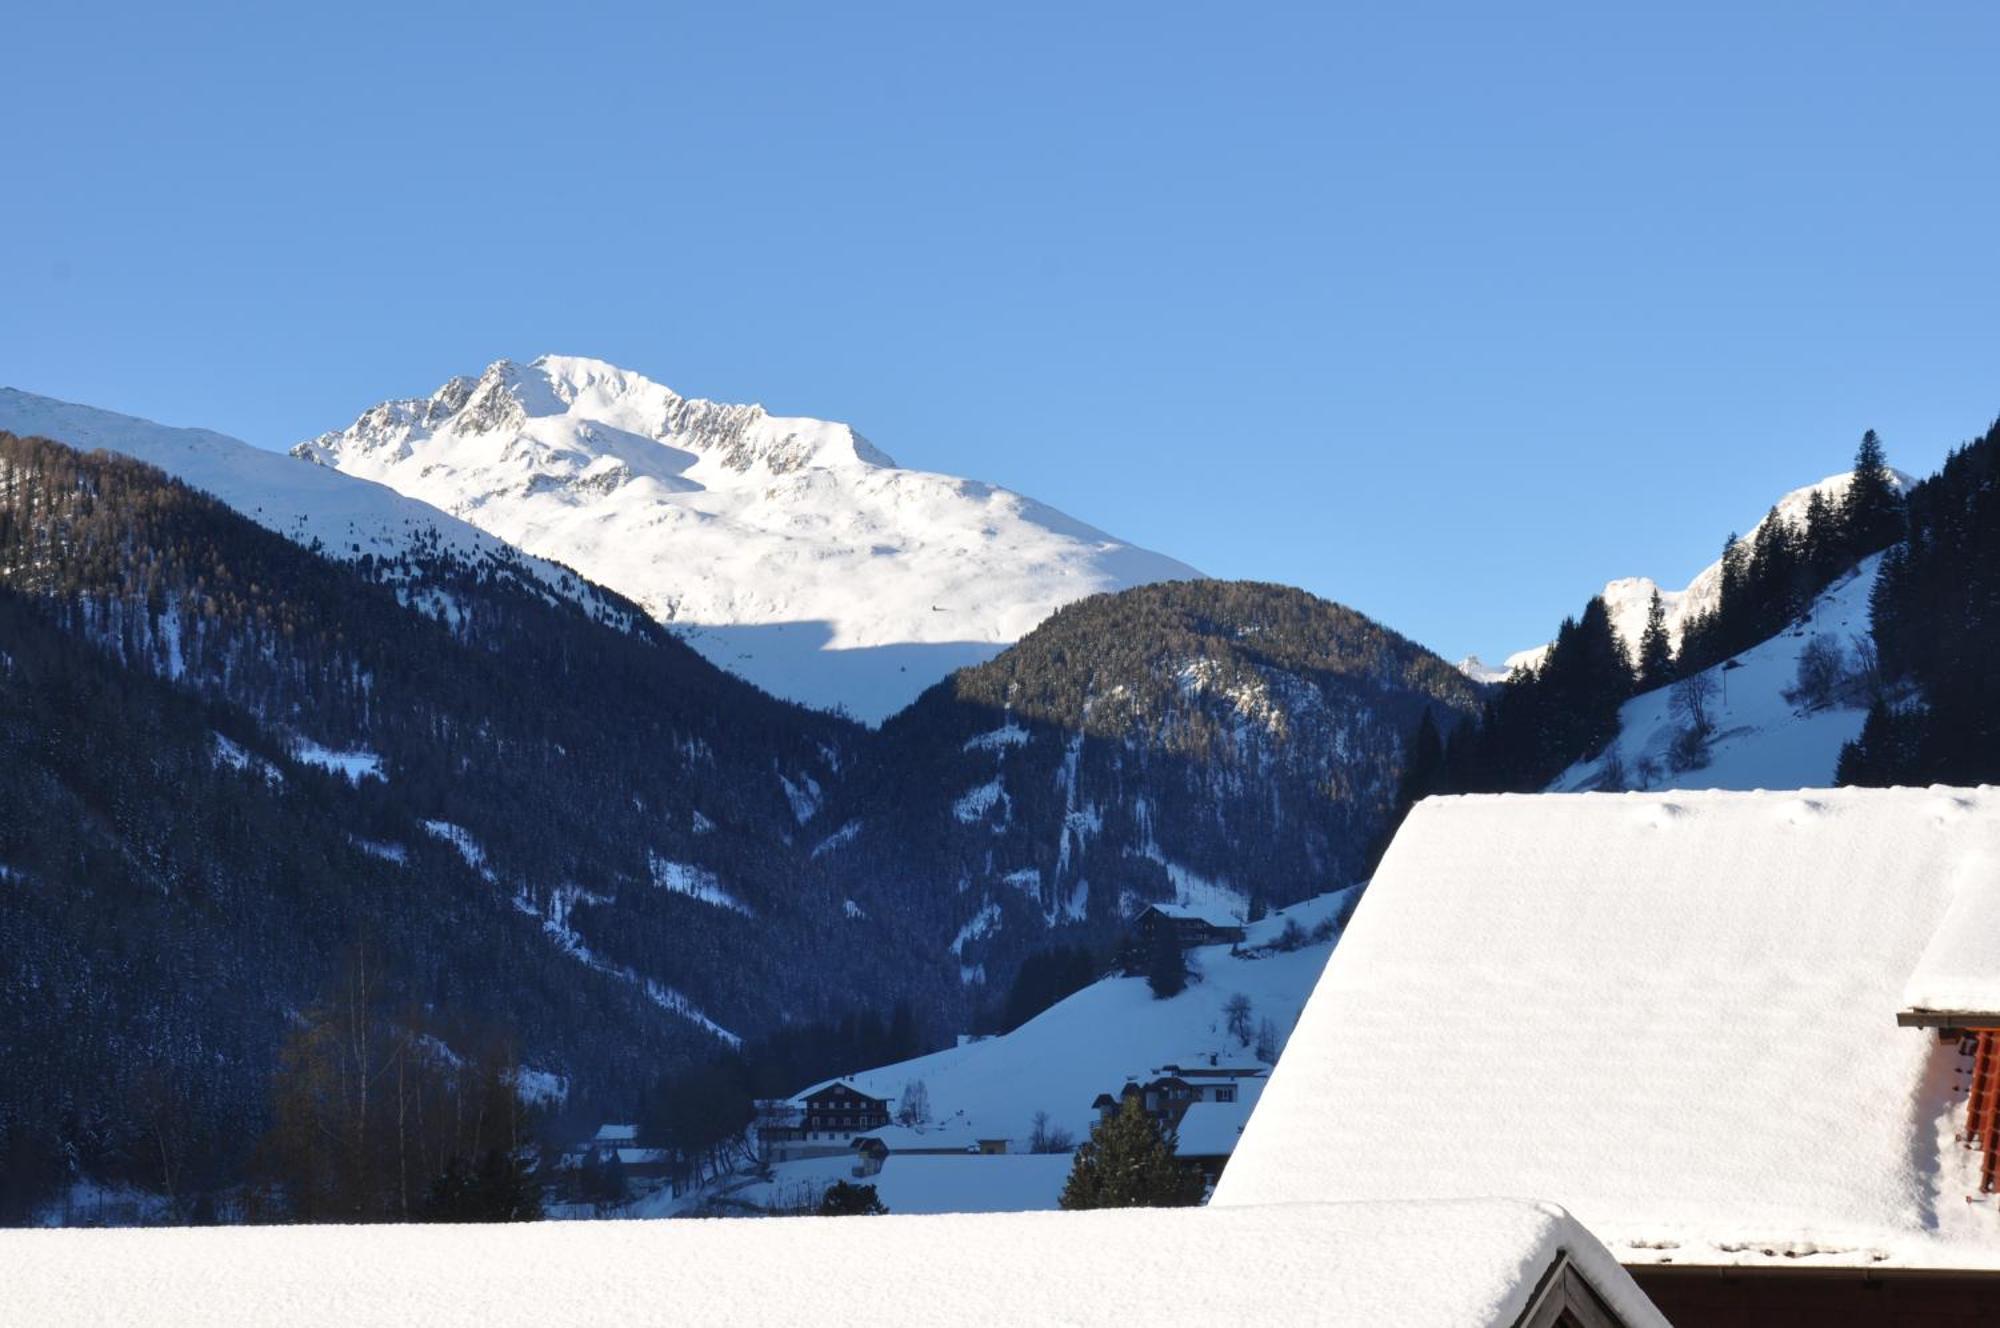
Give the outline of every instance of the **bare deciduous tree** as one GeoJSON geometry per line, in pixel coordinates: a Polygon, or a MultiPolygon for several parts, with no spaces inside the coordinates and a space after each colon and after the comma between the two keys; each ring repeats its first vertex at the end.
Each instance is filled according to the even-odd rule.
{"type": "Polygon", "coordinates": [[[1253,1033],[1252,1021],[1252,1004],[1247,995],[1239,992],[1231,996],[1225,1006],[1227,1032],[1238,1039],[1240,1046],[1249,1047],[1253,1033]]]}
{"type": "Polygon", "coordinates": [[[1703,671],[1683,678],[1672,686],[1669,696],[1669,706],[1672,714],[1685,722],[1690,729],[1704,736],[1713,731],[1713,704],[1718,689],[1714,677],[1703,671]]]}
{"type": "Polygon", "coordinates": [[[1029,1148],[1030,1153],[1045,1154],[1069,1152],[1075,1147],[1074,1136],[1068,1131],[1053,1124],[1047,1111],[1038,1109],[1032,1120],[1029,1148]]]}
{"type": "Polygon", "coordinates": [[[907,1082],[899,1098],[896,1119],[898,1123],[907,1126],[918,1126],[930,1123],[931,1113],[926,1082],[919,1079],[907,1082]]]}
{"type": "Polygon", "coordinates": [[[1833,702],[1849,676],[1849,662],[1846,651],[1838,640],[1829,635],[1815,635],[1801,650],[1797,661],[1795,683],[1786,693],[1786,699],[1809,710],[1819,709],[1833,702]]]}
{"type": "Polygon", "coordinates": [[[1258,1024],[1254,1053],[1257,1059],[1267,1064],[1276,1064],[1280,1049],[1280,1039],[1275,1023],[1268,1017],[1264,1017],[1258,1024]]]}

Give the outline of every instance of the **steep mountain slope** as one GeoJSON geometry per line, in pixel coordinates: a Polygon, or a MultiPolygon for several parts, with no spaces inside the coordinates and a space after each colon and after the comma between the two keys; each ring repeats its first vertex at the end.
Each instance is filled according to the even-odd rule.
{"type": "Polygon", "coordinates": [[[394,487],[534,553],[559,560],[636,601],[715,662],[782,696],[880,721],[953,668],[989,659],[1064,603],[1101,591],[1199,574],[1178,562],[1128,545],[1021,495],[973,481],[901,468],[844,424],[771,416],[760,408],[689,399],[639,375],[590,359],[546,355],[526,365],[498,361],[477,378],[453,378],[429,398],[382,403],[347,427],[296,446],[294,456],[394,487]]]}
{"type": "Polygon", "coordinates": [[[59,629],[35,600],[0,585],[0,949],[8,958],[0,970],[0,1221],[14,1222],[54,1187],[84,1178],[182,1197],[240,1180],[266,1127],[279,1046],[298,1014],[322,996],[344,958],[364,947],[405,1023],[418,1014],[464,1052],[502,1032],[536,1084],[579,1091],[691,1053],[700,1037],[618,975],[579,964],[458,852],[383,808],[375,793],[292,755],[286,741],[237,708],[201,700],[59,629]]]}
{"type": "MultiPolygon", "coordinates": [[[[1721,559],[1705,567],[1682,590],[1663,588],[1649,577],[1623,577],[1607,582],[1600,594],[1610,612],[1612,624],[1629,654],[1634,652],[1646,622],[1651,596],[1657,591],[1660,595],[1670,641],[1678,649],[1686,625],[1701,615],[1714,611],[1720,601],[1723,579],[1721,559]]],[[[1813,494],[1836,506],[1852,486],[1853,472],[1843,472],[1788,492],[1774,505],[1779,519],[1802,528],[1813,494]]],[[[1470,656],[1458,666],[1478,682],[1502,681],[1514,668],[1537,666],[1547,654],[1547,644],[1509,653],[1500,668],[1489,667],[1479,655],[1470,656]]],[[[1910,475],[1892,469],[1889,473],[1895,492],[1906,493],[1916,482],[1910,475]]],[[[1770,517],[1768,512],[1749,527],[1742,537],[1747,548],[1770,517]]]]}
{"type": "Polygon", "coordinates": [[[873,916],[883,895],[925,912],[922,929],[947,936],[973,1000],[997,1000],[1021,956],[1049,944],[1052,933],[1103,948],[1145,901],[1180,899],[1238,912],[1296,901],[1364,875],[1370,851],[1392,812],[1406,739],[1427,707],[1445,728],[1475,707],[1474,686],[1439,658],[1350,610],[1287,587],[1199,580],[1142,587],[1069,605],[995,661],[956,675],[889,722],[813,823],[816,856],[850,883],[857,911],[873,916]]]}
{"type": "Polygon", "coordinates": [[[1904,537],[1883,559],[1871,620],[1884,685],[1854,746],[1842,755],[1843,777],[1868,785],[1947,783],[1967,785],[2000,781],[2000,593],[2000,422],[1951,452],[1942,468],[1910,493],[1904,537]]]}
{"type": "MultiPolygon", "coordinates": [[[[184,1010],[190,1038],[159,1044],[191,1057],[231,1030],[217,1089],[247,1146],[285,1010],[301,1009],[350,945],[384,937],[398,998],[509,1032],[530,1061],[589,1102],[621,1104],[661,1072],[778,1025],[906,1000],[948,1009],[958,992],[939,937],[913,929],[889,900],[878,924],[823,943],[847,924],[840,891],[810,858],[799,825],[859,751],[863,729],[771,698],[711,665],[629,608],[630,630],[610,627],[534,583],[434,550],[336,564],[277,536],[150,468],[120,457],[0,434],[0,586],[25,607],[0,649],[10,661],[66,651],[10,714],[18,795],[0,801],[0,909],[27,910],[2,1000],[19,1013],[61,1004],[91,1011],[93,1073],[74,1066],[36,1084],[112,1118],[126,1111],[111,1061],[171,1011],[184,1010]],[[48,694],[81,660],[111,705],[94,710],[48,694]],[[210,980],[219,966],[237,975],[225,1009],[186,988],[210,980]],[[185,972],[170,967],[187,929],[202,933],[185,972]]],[[[5,1030],[10,1051],[81,1036],[77,1023],[27,1023],[5,1030]]]]}
{"type": "Polygon", "coordinates": [[[1831,687],[1827,696],[1812,701],[1796,694],[1801,656],[1810,648],[1835,650],[1850,674],[1866,668],[1870,600],[1882,561],[1877,554],[1819,596],[1797,622],[1782,633],[1701,673],[1713,689],[1710,718],[1715,728],[1695,765],[1677,769],[1673,748],[1689,721],[1675,712],[1671,688],[1659,688],[1631,698],[1620,710],[1618,734],[1607,751],[1564,772],[1551,786],[1551,791],[1587,791],[1612,785],[1637,789],[1695,788],[1768,789],[1831,787],[1842,746],[1861,732],[1869,694],[1854,678],[1831,687]]]}

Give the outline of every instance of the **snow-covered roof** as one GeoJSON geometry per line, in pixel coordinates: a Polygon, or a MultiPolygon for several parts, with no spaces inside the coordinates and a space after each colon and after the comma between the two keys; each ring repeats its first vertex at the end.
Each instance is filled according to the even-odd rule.
{"type": "Polygon", "coordinates": [[[1942,922],[1920,958],[1903,992],[1903,1004],[1913,1022],[1934,1024],[1948,1022],[1943,1016],[1984,1015],[1991,1022],[2000,1023],[2000,858],[1988,858],[1983,869],[1972,872],[1956,892],[1942,922]]]}
{"type": "Polygon", "coordinates": [[[845,1075],[821,1081],[801,1091],[788,1100],[788,1104],[803,1108],[809,1099],[823,1095],[837,1088],[845,1089],[857,1095],[886,1105],[897,1101],[894,1095],[873,1095],[856,1086],[858,1075],[845,1075]]]}
{"type": "Polygon", "coordinates": [[[1664,1328],[1665,1321],[1591,1235],[1556,1207],[1512,1201],[1458,1203],[1283,1206],[1265,1209],[1194,1209],[734,1221],[564,1222],[512,1225],[356,1226],[0,1231],[8,1314],[31,1324],[281,1323],[300,1326],[421,1320],[438,1328],[553,1328],[645,1318],[724,1325],[788,1322],[1125,1325],[1138,1320],[1273,1323],[1335,1321],[1358,1328],[1424,1325],[1513,1328],[1543,1277],[1564,1255],[1632,1328],[1664,1328]]]}
{"type": "Polygon", "coordinates": [[[963,1151],[975,1149],[982,1138],[1000,1138],[1005,1136],[980,1131],[964,1120],[952,1120],[922,1127],[892,1124],[857,1135],[856,1143],[864,1139],[880,1141],[890,1152],[952,1150],[963,1151]]]}
{"type": "MultiPolygon", "coordinates": [[[[1897,1023],[1907,984],[1957,901],[1990,894],[2000,851],[2000,790],[1899,790],[1507,796],[1431,799],[1418,807],[1397,836],[1323,976],[1215,1195],[1220,1205],[1406,1197],[1421,1200],[1511,1193],[1553,1195],[1628,1261],[2000,1267],[2000,1212],[1977,1195],[1977,1158],[1955,1142],[1965,1103],[1953,1084],[1959,1046],[1897,1023]]],[[[1939,978],[1982,956],[1939,941],[1939,978]]]]}
{"type": "Polygon", "coordinates": [[[1187,1108],[1176,1131],[1178,1154],[1191,1157],[1229,1155],[1237,1145],[1254,1103],[1249,1099],[1233,1102],[1197,1102],[1187,1108]]]}
{"type": "Polygon", "coordinates": [[[1244,925],[1241,920],[1230,916],[1219,908],[1200,908],[1190,905],[1174,903],[1152,903],[1146,911],[1155,911],[1168,918],[1200,921],[1214,928],[1225,929],[1244,925]]]}
{"type": "Polygon", "coordinates": [[[637,1138],[638,1128],[635,1124],[616,1124],[608,1123],[600,1126],[591,1142],[599,1144],[621,1144],[634,1142],[637,1138]]]}

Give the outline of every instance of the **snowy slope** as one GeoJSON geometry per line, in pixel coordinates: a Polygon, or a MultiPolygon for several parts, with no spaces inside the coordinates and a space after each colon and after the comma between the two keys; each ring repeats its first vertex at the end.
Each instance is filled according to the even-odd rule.
{"type": "MultiPolygon", "coordinates": [[[[1333,948],[1330,941],[1260,958],[1232,957],[1229,946],[1201,947],[1190,953],[1202,977],[1175,998],[1156,1001],[1143,977],[1107,977],[1063,1000],[1009,1034],[846,1076],[846,1081],[872,1095],[894,1099],[916,1080],[924,1082],[933,1118],[941,1124],[960,1123],[978,1135],[1026,1140],[1035,1112],[1047,1111],[1053,1124],[1083,1139],[1095,1117],[1092,1100],[1161,1065],[1207,1063],[1213,1054],[1224,1064],[1254,1065],[1254,1055],[1227,1032],[1224,1005],[1239,992],[1252,1002],[1252,1020],[1269,1017],[1283,1035],[1296,1020],[1333,948]]],[[[1323,920],[1340,916],[1355,894],[1350,890],[1322,895],[1273,914],[1249,928],[1245,945],[1253,948],[1275,939],[1289,919],[1308,932],[1323,920]]]]}
{"type": "MultiPolygon", "coordinates": [[[[1636,654],[1637,643],[1644,628],[1652,593],[1659,592],[1670,638],[1676,649],[1688,621],[1717,607],[1721,592],[1721,559],[1704,568],[1683,590],[1666,589],[1647,577],[1624,577],[1607,582],[1600,594],[1609,610],[1612,624],[1629,653],[1636,654]]],[[[1818,491],[1827,502],[1838,504],[1852,484],[1852,472],[1843,472],[1789,492],[1774,505],[1781,519],[1802,527],[1811,495],[1818,491]]],[[[1502,681],[1515,667],[1538,667],[1549,648],[1546,644],[1507,654],[1499,668],[1490,667],[1476,654],[1460,662],[1460,669],[1480,682],[1502,681]]],[[[1903,472],[1890,470],[1891,480],[1898,492],[1905,492],[1917,481],[1903,472]]],[[[1766,518],[1761,516],[1741,537],[1746,547],[1753,543],[1766,518]]]]}
{"type": "Polygon", "coordinates": [[[546,587],[600,608],[593,591],[564,569],[537,558],[525,557],[499,538],[385,486],[296,463],[288,457],[206,429],[183,428],[0,387],[0,428],[21,435],[43,436],[84,450],[103,449],[133,457],[208,493],[259,524],[304,546],[318,545],[336,559],[396,557],[415,550],[453,555],[475,566],[483,564],[542,581],[546,587]]]}
{"type": "MultiPolygon", "coordinates": [[[[1155,1000],[1144,978],[1109,976],[1067,997],[1012,1032],[887,1066],[844,1074],[838,1078],[874,1096],[897,1101],[914,1083],[923,1083],[931,1115],[924,1146],[971,1147],[979,1138],[1007,1138],[1013,1150],[1025,1149],[1037,1112],[1047,1112],[1050,1124],[1082,1143],[1097,1118],[1093,1100],[1168,1064],[1256,1066],[1259,1060],[1227,1028],[1226,1003],[1237,993],[1250,999],[1252,1024],[1269,1018],[1284,1043],[1325,967],[1341,922],[1359,895],[1358,887],[1321,895],[1275,912],[1246,929],[1246,950],[1269,946],[1291,921],[1306,934],[1325,923],[1336,929],[1335,937],[1288,951],[1236,956],[1229,946],[1198,947],[1189,953],[1200,978],[1173,999],[1155,1000]]],[[[875,1183],[892,1212],[1015,1211],[1056,1208],[1071,1159],[1014,1152],[1001,1156],[890,1156],[875,1183]]],[[[769,1179],[724,1188],[736,1206],[785,1209],[852,1175],[854,1158],[837,1155],[776,1163],[769,1179]]],[[[689,1211],[700,1204],[663,1190],[631,1206],[630,1217],[665,1217],[689,1211]]],[[[1253,1101],[1262,1080],[1245,1084],[1246,1101],[1253,1101]]],[[[892,1126],[887,1132],[908,1141],[913,1132],[892,1126]]]]}
{"type": "Polygon", "coordinates": [[[524,549],[563,562],[640,603],[713,661],[782,696],[880,721],[951,670],[992,657],[1066,602],[1102,591],[1200,574],[1171,559],[1133,547],[1019,494],[970,480],[901,468],[844,424],[768,415],[762,408],[689,399],[641,376],[589,358],[545,356],[525,365],[499,360],[477,378],[455,377],[429,398],[382,403],[347,428],[297,445],[294,456],[385,484],[454,514],[524,549]]]}
{"type": "Polygon", "coordinates": [[[1841,746],[1857,737],[1865,718],[1864,701],[1806,711],[1783,695],[1795,685],[1800,653],[1815,637],[1830,637],[1849,653],[1869,632],[1869,601],[1882,556],[1867,558],[1852,575],[1826,589],[1794,627],[1707,671],[1717,687],[1712,707],[1715,730],[1707,764],[1678,773],[1670,768],[1666,753],[1683,723],[1672,715],[1670,687],[1632,697],[1621,709],[1619,735],[1603,757],[1574,766],[1550,785],[1550,791],[1582,791],[1600,787],[1613,757],[1624,766],[1626,785],[1633,788],[1781,789],[1832,785],[1841,746]]]}

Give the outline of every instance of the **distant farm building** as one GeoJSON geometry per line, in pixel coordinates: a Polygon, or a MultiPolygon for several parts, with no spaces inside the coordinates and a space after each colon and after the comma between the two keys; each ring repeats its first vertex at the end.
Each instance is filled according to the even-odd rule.
{"type": "Polygon", "coordinates": [[[1242,943],[1246,933],[1245,924],[1217,909],[1206,909],[1177,904],[1150,904],[1132,919],[1127,943],[1120,957],[1120,965],[1129,972],[1139,971],[1165,935],[1181,950],[1200,946],[1242,943]]]}
{"type": "Polygon", "coordinates": [[[1138,1097],[1145,1111],[1166,1131],[1177,1130],[1185,1113],[1197,1103],[1248,1105],[1254,1101],[1269,1071],[1262,1065],[1234,1066],[1184,1066],[1172,1064],[1153,1069],[1147,1077],[1129,1079],[1117,1093],[1101,1093],[1092,1104],[1101,1120],[1117,1113],[1126,1098],[1138,1097]]]}
{"type": "Polygon", "coordinates": [[[794,1101],[797,1107],[795,1122],[760,1124],[760,1141],[767,1155],[775,1159],[836,1155],[850,1150],[856,1137],[890,1125],[890,1100],[863,1093],[844,1080],[835,1080],[802,1093],[794,1101]]]}

